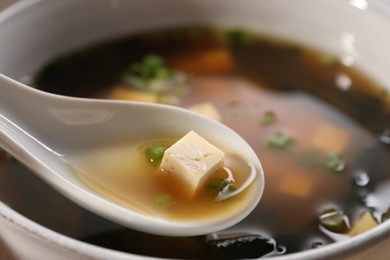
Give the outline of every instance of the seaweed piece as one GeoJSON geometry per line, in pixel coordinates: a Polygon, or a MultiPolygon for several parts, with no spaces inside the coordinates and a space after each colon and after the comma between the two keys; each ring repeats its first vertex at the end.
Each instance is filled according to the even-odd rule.
{"type": "Polygon", "coordinates": [[[267,255],[275,250],[275,243],[271,240],[264,237],[260,235],[254,234],[240,234],[218,235],[213,235],[208,237],[206,241],[207,246],[210,254],[214,259],[239,259],[258,258],[267,255]]]}
{"type": "Polygon", "coordinates": [[[319,217],[319,221],[320,225],[321,225],[327,229],[332,232],[339,233],[345,233],[350,229],[349,222],[349,221],[346,215],[341,211],[337,209],[329,209],[322,212],[319,217]]]}

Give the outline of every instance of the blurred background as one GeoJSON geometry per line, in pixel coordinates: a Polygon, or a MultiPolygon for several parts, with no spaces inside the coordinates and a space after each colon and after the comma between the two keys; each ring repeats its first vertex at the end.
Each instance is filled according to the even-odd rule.
{"type": "Polygon", "coordinates": [[[2,9],[12,4],[13,3],[17,2],[19,0],[0,0],[0,9],[2,9]]]}

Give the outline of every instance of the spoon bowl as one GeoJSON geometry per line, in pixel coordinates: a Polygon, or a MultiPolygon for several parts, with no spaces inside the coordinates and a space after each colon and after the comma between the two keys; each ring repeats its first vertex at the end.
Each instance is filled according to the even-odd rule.
{"type": "Polygon", "coordinates": [[[248,144],[235,132],[221,123],[187,110],[171,106],[136,102],[99,100],[66,97],[43,92],[22,84],[3,75],[0,75],[0,90],[2,94],[0,100],[0,146],[60,192],[81,206],[113,221],[140,231],[161,235],[184,236],[200,235],[223,229],[233,225],[247,216],[256,206],[262,195],[264,187],[264,179],[262,167],[257,156],[248,144]],[[215,218],[197,221],[175,221],[154,217],[121,205],[91,189],[74,174],[64,157],[70,154],[76,154],[92,146],[110,141],[143,135],[172,132],[185,134],[193,129],[212,143],[224,144],[225,147],[233,147],[235,152],[254,167],[257,174],[253,181],[257,188],[252,197],[235,211],[215,218]]]}

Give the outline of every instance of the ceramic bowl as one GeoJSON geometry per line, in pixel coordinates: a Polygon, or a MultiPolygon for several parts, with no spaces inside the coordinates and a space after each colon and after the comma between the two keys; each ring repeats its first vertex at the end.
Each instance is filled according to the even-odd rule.
{"type": "MultiPolygon", "coordinates": [[[[211,1],[195,0],[167,0],[163,1],[145,0],[72,0],[62,1],[40,0],[26,0],[16,4],[0,14],[0,72],[12,78],[19,80],[33,74],[44,64],[54,57],[75,48],[106,39],[156,28],[183,25],[208,25],[228,27],[243,27],[270,35],[288,39],[326,51],[337,56],[346,64],[352,64],[390,91],[390,53],[388,49],[390,45],[390,26],[389,7],[382,1],[348,0],[298,0],[294,1],[280,0],[267,1],[253,0],[215,0],[211,1]]],[[[110,224],[75,205],[56,193],[16,162],[0,165],[0,220],[0,236],[16,259],[121,259],[150,258],[146,256],[125,253],[95,246],[75,239],[73,234],[91,235],[118,227],[114,224],[110,224]],[[26,198],[33,199],[38,203],[26,205],[26,198]]],[[[387,221],[375,228],[353,238],[317,249],[278,257],[278,259],[366,259],[370,257],[377,259],[390,259],[390,222],[387,221]]]]}

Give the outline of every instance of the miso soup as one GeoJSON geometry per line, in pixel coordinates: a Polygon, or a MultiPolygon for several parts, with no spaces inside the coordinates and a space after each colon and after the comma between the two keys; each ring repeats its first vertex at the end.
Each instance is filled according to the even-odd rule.
{"type": "Polygon", "coordinates": [[[173,258],[252,258],[284,254],[317,248],[352,237],[389,219],[390,161],[390,99],[388,93],[356,68],[344,65],[338,58],[319,50],[240,29],[183,28],[153,31],[100,43],[67,53],[47,64],[35,77],[32,83],[42,90],[71,96],[133,100],[166,103],[202,112],[230,126],[249,142],[261,159],[264,169],[266,186],[261,202],[245,220],[226,230],[205,236],[181,238],[148,235],[116,225],[87,213],[79,227],[71,236],[101,246],[142,255],[173,258]],[[85,235],[85,229],[100,230],[91,235],[85,235]]]}
{"type": "Polygon", "coordinates": [[[71,155],[66,159],[75,171],[78,177],[94,190],[117,203],[140,212],[154,217],[176,221],[186,220],[195,221],[217,218],[222,215],[229,215],[244,210],[256,192],[257,178],[258,174],[255,169],[238,155],[234,153],[234,149],[224,147],[224,155],[222,159],[223,166],[212,172],[196,189],[194,194],[187,184],[159,167],[160,163],[155,155],[156,160],[152,161],[148,153],[149,149],[155,149],[154,154],[163,154],[164,150],[158,149],[165,146],[165,150],[183,137],[179,135],[175,138],[139,137],[135,139],[123,140],[94,147],[79,154],[71,155]]]}

